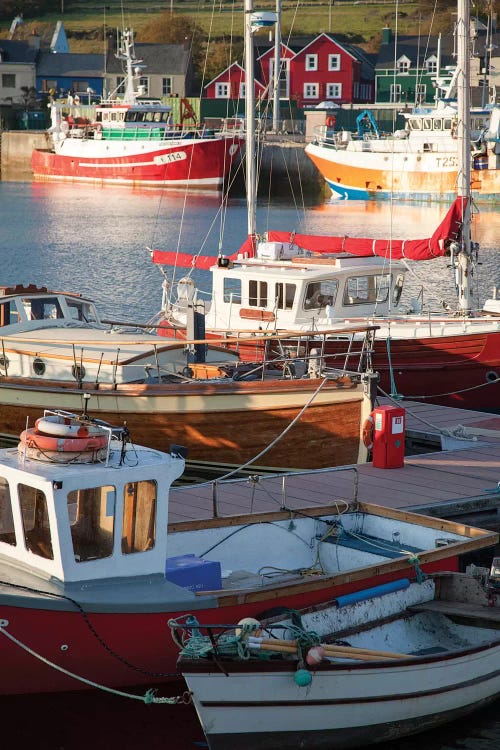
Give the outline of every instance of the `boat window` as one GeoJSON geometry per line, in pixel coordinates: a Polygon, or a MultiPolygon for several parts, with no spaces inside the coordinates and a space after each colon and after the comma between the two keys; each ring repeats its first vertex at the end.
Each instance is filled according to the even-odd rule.
{"type": "Polygon", "coordinates": [[[223,278],[223,299],[225,303],[241,304],[241,296],[242,298],[241,289],[241,280],[229,277],[223,278]]]}
{"type": "Polygon", "coordinates": [[[7,301],[0,304],[0,326],[6,326],[19,323],[19,317],[20,317],[14,303],[8,302],[7,301]]]}
{"type": "Polygon", "coordinates": [[[423,130],[432,130],[433,122],[431,118],[424,118],[423,121],[423,130]]]}
{"type": "Polygon", "coordinates": [[[16,544],[15,532],[9,484],[6,479],[0,476],[0,542],[15,546],[16,544]]]}
{"type": "Polygon", "coordinates": [[[155,546],[156,532],[157,484],[153,479],[144,481],[127,483],[124,493],[123,531],[121,549],[124,554],[130,554],[147,551],[155,546]]]}
{"type": "Polygon", "coordinates": [[[42,298],[23,298],[22,301],[28,320],[44,320],[64,318],[59,301],[56,297],[44,297],[42,298]]]}
{"type": "Polygon", "coordinates": [[[372,275],[352,277],[347,279],[345,287],[343,305],[353,305],[373,303],[381,303],[387,301],[390,287],[390,274],[376,276],[372,275]]]}
{"type": "Polygon", "coordinates": [[[289,310],[293,308],[296,289],[296,285],[294,284],[277,283],[275,287],[275,296],[277,309],[289,310]]]}
{"type": "Polygon", "coordinates": [[[98,487],[75,490],[68,493],[67,500],[68,513],[75,561],[80,562],[111,557],[113,550],[116,492],[114,486],[100,486],[98,487]]]}
{"type": "Polygon", "coordinates": [[[442,130],[443,122],[441,119],[436,118],[433,122],[433,129],[436,131],[440,131],[442,130]]]}
{"type": "Polygon", "coordinates": [[[306,289],[304,305],[304,310],[315,309],[322,309],[329,305],[334,305],[338,287],[338,282],[334,280],[324,280],[326,281],[314,282],[308,284],[306,289]]]}
{"type": "Polygon", "coordinates": [[[34,487],[19,483],[18,487],[26,548],[34,554],[46,559],[53,559],[53,552],[46,497],[42,491],[34,487]]]}
{"type": "Polygon", "coordinates": [[[267,307],[267,282],[263,281],[251,280],[249,283],[249,306],[267,307]]]}
{"type": "Polygon", "coordinates": [[[98,322],[97,314],[94,305],[77,300],[66,298],[66,303],[68,308],[69,314],[72,319],[87,322],[98,322]]]}
{"type": "Polygon", "coordinates": [[[453,126],[453,120],[450,118],[448,118],[443,121],[443,129],[448,131],[452,131],[451,130],[453,126]]]}
{"type": "Polygon", "coordinates": [[[418,119],[412,119],[408,121],[408,123],[410,127],[410,129],[415,130],[421,130],[422,128],[422,122],[420,118],[418,119]]]}

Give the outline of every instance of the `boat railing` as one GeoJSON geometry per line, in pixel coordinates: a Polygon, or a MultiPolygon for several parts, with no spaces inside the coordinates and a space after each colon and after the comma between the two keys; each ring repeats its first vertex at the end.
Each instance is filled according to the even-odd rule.
{"type": "Polygon", "coordinates": [[[327,378],[343,388],[356,387],[365,372],[372,371],[371,363],[374,333],[378,326],[347,327],[334,329],[337,338],[334,350],[327,349],[327,338],[332,332],[303,332],[285,331],[271,334],[240,332],[239,336],[222,336],[218,338],[186,340],[179,338],[166,338],[158,342],[149,340],[138,333],[137,340],[127,339],[114,345],[105,340],[105,328],[102,341],[94,340],[85,343],[63,346],[60,339],[5,336],[0,339],[0,378],[37,378],[40,382],[57,381],[88,387],[115,387],[124,383],[142,383],[189,382],[201,379],[267,380],[273,379],[327,378]],[[255,350],[255,357],[246,357],[244,362],[238,354],[243,345],[255,350]],[[143,361],[149,350],[150,354],[147,364],[143,361]],[[360,330],[364,332],[362,339],[357,338],[360,330]],[[205,357],[210,347],[210,358],[205,357]],[[173,355],[165,358],[165,353],[173,355]]]}

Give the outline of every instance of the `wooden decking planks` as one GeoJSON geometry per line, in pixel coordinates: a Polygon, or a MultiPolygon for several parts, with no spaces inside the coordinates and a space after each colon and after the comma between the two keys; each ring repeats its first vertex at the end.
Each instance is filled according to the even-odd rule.
{"type": "MultiPolygon", "coordinates": [[[[491,496],[497,494],[500,480],[500,416],[411,402],[405,404],[408,429],[430,432],[431,427],[437,431],[459,425],[484,427],[489,430],[499,430],[499,438],[494,435],[479,439],[473,444],[467,442],[464,448],[406,457],[404,467],[397,469],[377,469],[370,463],[355,466],[358,479],[358,500],[401,509],[433,507],[438,505],[491,496]]],[[[217,506],[219,516],[230,516],[248,512],[260,512],[278,510],[282,502],[285,485],[285,506],[296,509],[353,500],[355,471],[345,467],[270,477],[259,476],[256,483],[246,479],[217,483],[217,506]]],[[[171,488],[169,518],[170,523],[213,517],[213,483],[199,485],[171,488]]]]}
{"type": "Polygon", "coordinates": [[[500,611],[498,607],[491,607],[471,604],[464,602],[460,602],[441,600],[436,600],[412,606],[408,609],[413,612],[434,612],[448,616],[457,618],[461,620],[476,621],[484,626],[489,626],[495,628],[500,627],[500,611]]]}

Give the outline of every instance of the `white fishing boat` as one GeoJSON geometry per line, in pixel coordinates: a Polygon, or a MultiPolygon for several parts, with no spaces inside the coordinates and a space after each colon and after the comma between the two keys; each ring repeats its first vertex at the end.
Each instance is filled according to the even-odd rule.
{"type": "Polygon", "coordinates": [[[148,688],[180,677],[176,669],[178,650],[166,633],[167,620],[195,611],[203,622],[233,622],[249,614],[256,616],[269,607],[287,604],[298,607],[313,605],[333,594],[347,593],[404,576],[415,578],[434,570],[458,569],[467,555],[495,546],[499,535],[468,526],[370,505],[338,503],[305,511],[294,511],[283,496],[280,511],[168,524],[170,486],[183,473],[185,449],[174,445],[166,453],[135,444],[128,428],[114,428],[88,415],[55,410],[40,413],[36,423],[29,422],[16,448],[0,449],[0,660],[3,668],[0,694],[29,694],[140,685],[148,688]]]}
{"type": "Polygon", "coordinates": [[[35,180],[143,186],[201,189],[220,189],[243,143],[242,135],[236,130],[215,132],[203,127],[186,127],[172,122],[171,107],[158,100],[152,100],[144,96],[137,84],[144,67],[135,55],[133,33],[130,29],[124,29],[116,55],[123,63],[125,71],[124,94],[102,101],[86,117],[82,111],[82,104],[73,102],[51,102],[51,126],[48,132],[51,147],[33,149],[32,168],[35,180]]]}
{"type": "MultiPolygon", "coordinates": [[[[298,233],[291,227],[283,231],[256,232],[256,170],[253,87],[247,87],[247,143],[248,237],[238,252],[214,256],[153,250],[152,261],[175,270],[166,270],[162,308],[154,322],[163,326],[167,335],[182,335],[186,324],[186,311],[190,304],[205,304],[207,334],[216,338],[258,326],[265,330],[316,330],[320,332],[334,324],[370,323],[376,325],[373,358],[383,392],[445,405],[487,410],[500,401],[500,320],[481,310],[475,283],[478,249],[471,236],[472,209],[470,187],[470,133],[462,112],[469,112],[469,29],[461,27],[457,80],[459,111],[455,148],[460,164],[458,190],[454,190],[454,203],[432,237],[423,239],[378,239],[343,236],[333,237],[298,233]],[[431,302],[403,300],[404,279],[410,262],[449,256],[457,293],[457,305],[449,304],[446,310],[431,302]],[[204,291],[196,287],[192,277],[194,268],[211,271],[212,289],[208,302],[204,291]],[[175,284],[170,280],[180,267],[191,270],[175,284]]],[[[252,38],[255,28],[246,23],[246,68],[249,81],[253,74],[252,38]]],[[[325,353],[337,353],[338,340],[328,336],[325,353]]],[[[252,17],[253,2],[246,1],[247,16],[252,17]]]]}
{"type": "Polygon", "coordinates": [[[171,622],[172,631],[182,650],[178,665],[184,676],[211,750],[285,750],[299,747],[308,750],[341,750],[391,741],[433,728],[485,706],[500,696],[500,608],[496,593],[486,591],[474,577],[442,572],[415,584],[403,579],[389,586],[380,586],[352,596],[338,597],[310,610],[285,612],[271,619],[245,619],[234,629],[221,627],[202,628],[195,617],[171,622]]]}

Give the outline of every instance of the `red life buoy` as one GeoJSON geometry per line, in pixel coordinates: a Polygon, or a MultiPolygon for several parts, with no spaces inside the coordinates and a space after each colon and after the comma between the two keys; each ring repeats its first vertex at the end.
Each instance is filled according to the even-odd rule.
{"type": "Polygon", "coordinates": [[[363,425],[362,432],[362,439],[365,446],[368,450],[371,450],[373,446],[374,420],[371,414],[370,414],[365,421],[363,425]]]}
{"type": "Polygon", "coordinates": [[[327,127],[332,129],[335,128],[336,122],[336,118],[334,115],[330,115],[326,117],[326,123],[327,127]]]}
{"type": "Polygon", "coordinates": [[[53,452],[70,452],[77,453],[93,451],[102,449],[106,447],[108,442],[108,438],[106,434],[90,435],[86,437],[61,437],[43,434],[38,432],[35,428],[29,428],[21,433],[20,438],[21,443],[25,444],[28,448],[37,448],[42,451],[53,452]]]}

